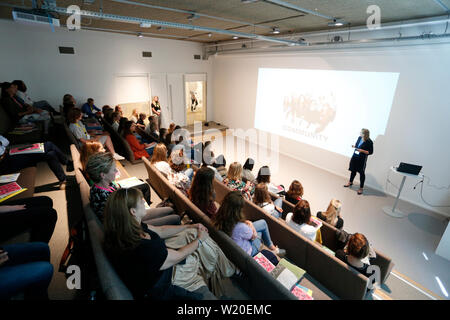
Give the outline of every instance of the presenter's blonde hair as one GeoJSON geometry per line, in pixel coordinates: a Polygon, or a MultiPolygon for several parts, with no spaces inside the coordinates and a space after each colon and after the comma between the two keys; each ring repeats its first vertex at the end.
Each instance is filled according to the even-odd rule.
{"type": "Polygon", "coordinates": [[[363,128],[362,130],[361,128],[361,131],[363,135],[363,140],[366,141],[370,138],[370,131],[367,129],[363,128]]]}

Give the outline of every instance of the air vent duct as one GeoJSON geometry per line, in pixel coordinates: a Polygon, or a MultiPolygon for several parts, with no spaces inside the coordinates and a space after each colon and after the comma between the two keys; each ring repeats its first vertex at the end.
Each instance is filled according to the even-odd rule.
{"type": "Polygon", "coordinates": [[[74,48],[72,47],[59,47],[59,53],[62,54],[75,54],[74,48]]]}
{"type": "Polygon", "coordinates": [[[194,59],[197,60],[201,60],[201,55],[194,55],[194,59]]]}
{"type": "Polygon", "coordinates": [[[144,57],[151,58],[152,56],[152,52],[144,52],[146,51],[142,52],[142,56],[144,57]]]}

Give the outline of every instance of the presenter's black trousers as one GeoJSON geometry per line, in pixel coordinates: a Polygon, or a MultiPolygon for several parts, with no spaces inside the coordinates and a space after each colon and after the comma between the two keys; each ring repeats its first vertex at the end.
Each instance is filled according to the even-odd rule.
{"type": "MultiPolygon", "coordinates": [[[[362,172],[359,172],[360,176],[360,188],[363,188],[364,186],[365,179],[365,175],[364,171],[360,171],[362,172]]],[[[353,181],[356,175],[357,171],[351,171],[350,180],[351,183],[353,183],[353,181]]]]}

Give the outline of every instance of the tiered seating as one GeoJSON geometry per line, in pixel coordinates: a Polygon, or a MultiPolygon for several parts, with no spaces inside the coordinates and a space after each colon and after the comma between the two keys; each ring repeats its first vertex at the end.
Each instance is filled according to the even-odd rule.
{"type": "MultiPolygon", "coordinates": [[[[103,226],[90,207],[89,196],[90,188],[82,173],[79,152],[73,143],[70,148],[74,164],[76,179],[79,186],[86,224],[89,231],[89,237],[101,287],[107,300],[132,300],[133,298],[131,293],[119,277],[106,256],[102,246],[103,238],[104,237],[103,226]]],[[[121,175],[124,177],[128,177],[127,173],[122,170],[121,175]]]]}
{"type": "MultiPolygon", "coordinates": [[[[286,224],[284,220],[275,218],[253,203],[245,199],[244,213],[246,217],[251,220],[265,219],[269,227],[271,234],[271,238],[278,244],[287,251],[287,258],[300,267],[304,269],[312,276],[339,297],[343,299],[355,299],[359,300],[364,299],[367,291],[368,283],[368,278],[355,270],[339,259],[330,254],[317,243],[306,238],[286,224]]],[[[325,223],[321,229],[324,245],[332,250],[336,250],[335,228],[325,223]]],[[[380,268],[382,284],[386,280],[393,266],[391,259],[376,251],[377,255],[377,264],[380,268]]],[[[214,179],[214,185],[216,193],[216,201],[222,201],[226,194],[232,190],[220,182],[214,179]]],[[[283,205],[284,215],[292,211],[293,207],[289,202],[283,200],[283,205]]]]}
{"type": "MultiPolygon", "coordinates": [[[[193,221],[201,223],[207,228],[212,239],[217,242],[229,260],[243,273],[248,293],[253,299],[292,300],[297,298],[267,272],[254,260],[247,254],[227,235],[221,231],[216,230],[212,223],[211,219],[208,217],[199,209],[180,191],[168,182],[168,181],[147,159],[142,158],[146,167],[149,177],[149,182],[160,198],[164,199],[169,198],[175,205],[179,213],[183,212],[187,214],[193,221]]],[[[313,294],[315,290],[318,299],[319,289],[315,287],[313,294]]]]}
{"type": "MultiPolygon", "coordinates": [[[[332,251],[336,251],[338,248],[338,244],[336,234],[338,229],[324,221],[322,221],[323,224],[321,228],[322,239],[323,245],[332,250],[332,251]]],[[[377,256],[373,264],[378,265],[380,268],[381,276],[380,274],[381,284],[385,283],[394,265],[391,258],[380,252],[374,249],[377,256]]],[[[286,215],[290,212],[292,212],[295,206],[291,203],[283,199],[283,203],[282,207],[283,211],[282,218],[285,219],[286,215]]],[[[279,197],[274,194],[271,194],[272,200],[274,200],[279,197]]]]}

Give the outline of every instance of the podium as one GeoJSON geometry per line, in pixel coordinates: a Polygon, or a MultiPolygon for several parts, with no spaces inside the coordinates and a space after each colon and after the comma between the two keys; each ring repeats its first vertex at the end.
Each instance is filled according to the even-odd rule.
{"type": "Polygon", "coordinates": [[[406,216],[403,212],[397,209],[397,204],[406,179],[408,177],[412,177],[416,179],[419,178],[423,179],[423,175],[419,174],[420,175],[415,175],[407,173],[397,171],[395,166],[393,166],[389,169],[399,175],[403,176],[394,205],[392,206],[394,207],[386,206],[382,208],[385,214],[389,215],[396,218],[402,218],[406,216]]]}

